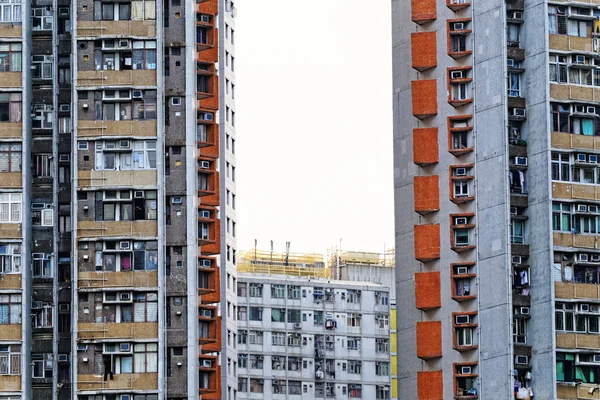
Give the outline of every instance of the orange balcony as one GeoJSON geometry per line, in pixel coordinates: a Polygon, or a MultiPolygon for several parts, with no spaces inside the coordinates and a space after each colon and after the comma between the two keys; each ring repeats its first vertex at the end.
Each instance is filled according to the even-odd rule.
{"type": "Polygon", "coordinates": [[[215,74],[210,75],[206,74],[198,74],[197,89],[197,99],[200,100],[205,99],[210,97],[214,97],[218,96],[218,78],[215,74]]]}
{"type": "Polygon", "coordinates": [[[431,32],[415,32],[411,33],[411,41],[412,67],[420,72],[436,67],[437,65],[437,52],[436,31],[431,32]]]}
{"type": "Polygon", "coordinates": [[[459,10],[470,6],[471,2],[470,0],[446,0],[446,6],[455,12],[459,10]]]}
{"type": "Polygon", "coordinates": [[[212,304],[220,302],[220,274],[216,271],[206,271],[202,270],[198,272],[200,273],[201,278],[205,279],[205,285],[198,288],[198,292],[201,304],[212,304]]]}
{"type": "Polygon", "coordinates": [[[219,352],[221,347],[221,317],[216,317],[215,321],[202,321],[204,322],[208,322],[209,326],[209,330],[208,334],[203,337],[198,337],[199,344],[202,345],[201,351],[204,353],[219,352]]]}
{"type": "Polygon", "coordinates": [[[197,9],[197,13],[213,15],[217,15],[218,13],[218,2],[215,0],[196,0],[196,1],[198,5],[197,9]]]}
{"type": "Polygon", "coordinates": [[[210,49],[217,48],[218,42],[218,29],[214,27],[210,26],[205,26],[201,23],[197,23],[196,32],[196,43],[197,51],[200,52],[210,49]]]}
{"type": "Polygon", "coordinates": [[[423,24],[435,20],[437,17],[436,0],[411,0],[412,21],[418,24],[423,24]]]}
{"type": "Polygon", "coordinates": [[[206,322],[211,321],[216,321],[218,317],[218,313],[217,306],[209,305],[199,305],[198,308],[198,320],[206,322]]]}
{"type": "Polygon", "coordinates": [[[432,128],[413,128],[413,162],[421,167],[434,164],[439,162],[438,139],[438,130],[437,126],[432,128]]]}
{"type": "Polygon", "coordinates": [[[202,361],[205,359],[201,359],[198,373],[200,386],[198,390],[203,399],[216,400],[221,399],[220,371],[220,367],[216,364],[216,360],[210,360],[212,366],[210,368],[206,367],[202,367],[202,361]]]}
{"type": "Polygon", "coordinates": [[[414,279],[415,281],[415,294],[416,308],[425,311],[441,307],[441,285],[440,274],[439,270],[434,272],[423,272],[415,273],[414,279]]]}
{"type": "Polygon", "coordinates": [[[417,374],[417,378],[418,398],[425,400],[444,400],[443,391],[443,376],[442,371],[418,371],[417,374]]]}
{"type": "Polygon", "coordinates": [[[417,332],[417,357],[426,360],[442,357],[442,325],[441,321],[430,321],[424,322],[417,322],[416,330],[417,332]]]}
{"type": "MultiPolygon", "coordinates": [[[[198,242],[199,246],[203,246],[215,243],[220,235],[220,231],[216,228],[221,228],[219,223],[217,227],[218,219],[214,218],[210,219],[205,219],[199,216],[198,219],[198,242]]],[[[206,254],[203,250],[202,254],[206,254]]]]}
{"type": "Polygon", "coordinates": [[[412,89],[412,108],[414,116],[420,119],[424,119],[438,114],[437,90],[437,83],[435,79],[431,79],[429,80],[421,80],[413,81],[411,85],[412,89]]]}
{"type": "Polygon", "coordinates": [[[440,224],[427,224],[425,225],[414,225],[414,239],[415,259],[425,263],[440,258],[440,224]]]}
{"type": "Polygon", "coordinates": [[[423,215],[439,211],[440,208],[439,203],[439,176],[435,175],[429,176],[414,176],[414,211],[420,214],[423,215]]]}
{"type": "Polygon", "coordinates": [[[218,147],[219,141],[219,124],[204,125],[206,124],[197,124],[197,147],[201,150],[206,147],[218,147]]]}

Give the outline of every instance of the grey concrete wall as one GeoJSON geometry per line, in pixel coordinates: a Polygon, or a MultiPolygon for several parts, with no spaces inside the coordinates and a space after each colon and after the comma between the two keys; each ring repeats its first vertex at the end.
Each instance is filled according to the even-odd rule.
{"type": "Polygon", "coordinates": [[[556,398],[554,340],[554,304],[553,300],[554,290],[552,268],[553,264],[552,245],[551,203],[550,144],[550,116],[548,78],[549,74],[547,12],[546,0],[526,0],[525,5],[523,38],[526,46],[527,56],[523,64],[526,69],[527,111],[528,116],[527,125],[528,168],[529,178],[529,200],[530,256],[529,260],[531,276],[531,317],[528,327],[528,340],[532,346],[532,382],[535,395],[538,399],[547,398],[556,398]]]}

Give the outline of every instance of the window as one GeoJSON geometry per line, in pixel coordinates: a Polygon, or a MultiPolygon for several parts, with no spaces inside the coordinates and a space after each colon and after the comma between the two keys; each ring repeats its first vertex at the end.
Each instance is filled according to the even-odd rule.
{"type": "Polygon", "coordinates": [[[21,221],[22,193],[0,193],[0,223],[20,223],[21,221]]]}
{"type": "Polygon", "coordinates": [[[54,226],[54,211],[52,205],[41,203],[47,208],[42,210],[36,209],[31,211],[32,226],[54,226]]]}
{"type": "MultiPolygon", "coordinates": [[[[248,392],[248,379],[246,378],[238,378],[238,392],[240,392],[244,393],[248,392]]],[[[246,367],[242,367],[240,364],[240,368],[244,368],[246,367]]]]}
{"type": "Polygon", "coordinates": [[[361,290],[349,289],[347,292],[347,297],[346,299],[347,303],[358,304],[360,304],[361,300],[361,290]]]}
{"type": "Polygon", "coordinates": [[[252,297],[262,297],[263,295],[263,286],[262,284],[250,283],[249,286],[249,296],[252,297]]]}
{"type": "Polygon", "coordinates": [[[157,61],[156,42],[154,41],[133,41],[132,45],[133,67],[134,70],[155,70],[157,61]]]}
{"type": "Polygon", "coordinates": [[[49,9],[45,8],[32,8],[32,30],[35,31],[48,30],[52,30],[53,26],[53,13],[49,9]]]}
{"type": "Polygon", "coordinates": [[[516,244],[522,244],[526,241],[524,240],[525,230],[525,221],[512,219],[510,226],[510,231],[511,243],[516,244]]]}
{"type": "Polygon", "coordinates": [[[35,378],[52,378],[53,366],[53,354],[49,353],[31,353],[32,377],[35,378]]]}
{"type": "Polygon", "coordinates": [[[250,392],[253,393],[263,393],[264,391],[264,380],[262,379],[250,379],[250,392]]]}
{"type": "Polygon", "coordinates": [[[33,167],[32,165],[33,173],[33,177],[38,178],[49,178],[53,176],[52,171],[53,171],[52,166],[52,154],[35,154],[32,156],[33,160],[33,167]]]}
{"type": "MultiPolygon", "coordinates": [[[[301,382],[299,381],[288,381],[288,394],[293,395],[302,395],[301,382]]],[[[290,370],[294,371],[296,370],[292,369],[290,370]]]]}
{"type": "Polygon", "coordinates": [[[286,314],[286,310],[284,309],[280,309],[272,308],[271,311],[271,321],[274,322],[285,322],[286,314]]]}
{"type": "Polygon", "coordinates": [[[377,314],[379,315],[375,315],[375,322],[376,328],[382,329],[386,329],[389,328],[389,315],[383,315],[377,314]]]}
{"type": "Polygon", "coordinates": [[[264,357],[262,355],[256,354],[251,354],[249,355],[250,367],[252,369],[263,369],[263,361],[264,357]]]}
{"type": "Polygon", "coordinates": [[[361,348],[361,338],[359,337],[348,337],[347,342],[347,346],[348,350],[360,350],[361,348]]]}
{"type": "Polygon", "coordinates": [[[508,74],[507,80],[507,84],[508,96],[513,97],[519,97],[520,95],[520,73],[512,71],[509,71],[508,74]]]}
{"type": "Polygon", "coordinates": [[[556,34],[567,35],[567,20],[566,13],[567,7],[561,6],[554,6],[550,5],[548,8],[549,34],[556,34]]]}
{"type": "Polygon", "coordinates": [[[389,400],[390,398],[390,393],[389,386],[376,385],[376,400],[389,400]]]}
{"type": "Polygon", "coordinates": [[[376,362],[376,375],[379,376],[389,376],[389,362],[376,362]]]}
{"type": "Polygon", "coordinates": [[[22,122],[22,97],[21,93],[0,93],[0,122],[22,122]]]}
{"type": "Polygon", "coordinates": [[[248,292],[246,283],[242,283],[238,282],[237,287],[237,296],[240,297],[247,297],[247,292],[248,292]]]}
{"type": "Polygon", "coordinates": [[[21,273],[21,245],[17,244],[0,244],[0,273],[6,274],[7,273],[21,273]]]}
{"type": "Polygon", "coordinates": [[[243,306],[239,306],[238,309],[237,320],[244,321],[248,320],[247,319],[247,307],[243,306]]]}
{"type": "Polygon", "coordinates": [[[247,344],[248,335],[248,331],[246,330],[238,330],[238,334],[237,343],[240,344],[247,344]]]}
{"type": "Polygon", "coordinates": [[[22,163],[22,147],[21,143],[0,143],[0,172],[16,172],[21,171],[22,163]]]}
{"type": "Polygon", "coordinates": [[[248,334],[248,344],[252,344],[261,345],[263,344],[263,331],[249,331],[248,334]]]}
{"type": "Polygon", "coordinates": [[[273,284],[271,286],[271,298],[285,298],[285,285],[281,285],[273,284]]]}
{"type": "Polygon", "coordinates": [[[158,371],[158,345],[155,343],[147,343],[145,344],[134,344],[134,367],[133,371],[136,373],[149,373],[158,371]]]}
{"type": "Polygon", "coordinates": [[[570,182],[570,158],[568,153],[562,153],[552,152],[551,156],[552,164],[552,180],[563,181],[570,182]]]}
{"type": "Polygon", "coordinates": [[[54,310],[51,303],[41,302],[37,302],[37,305],[32,304],[31,314],[32,322],[32,326],[35,328],[48,328],[53,326],[52,315],[54,310]]]}
{"type": "MultiPolygon", "coordinates": [[[[21,345],[11,344],[13,345],[0,345],[0,375],[21,375],[21,345]]],[[[0,311],[0,316],[2,315],[0,311]]]]}
{"type": "Polygon", "coordinates": [[[389,352],[389,339],[376,338],[375,340],[376,346],[376,352],[381,353],[385,353],[389,352]]]}
{"type": "Polygon", "coordinates": [[[291,286],[291,285],[287,287],[288,299],[300,299],[301,290],[300,286],[291,286]]]}
{"type": "MultiPolygon", "coordinates": [[[[21,315],[21,304],[22,298],[20,294],[0,294],[0,324],[20,324],[22,320],[21,315]]],[[[0,371],[1,369],[1,362],[0,364],[0,371]]]]}
{"type": "Polygon", "coordinates": [[[22,0],[3,0],[0,7],[0,22],[4,22],[21,23],[21,17],[22,5],[21,7],[22,0]]]}
{"type": "Polygon", "coordinates": [[[96,147],[95,170],[119,170],[142,169],[156,169],[156,140],[139,141],[121,140],[115,141],[97,141],[95,147],[96,147]]]}
{"type": "Polygon", "coordinates": [[[508,23],[507,25],[506,34],[507,45],[510,47],[519,47],[520,36],[519,34],[520,26],[517,24],[512,23],[508,23]]]}
{"type": "MultiPolygon", "coordinates": [[[[583,37],[587,37],[591,36],[587,33],[592,31],[592,22],[590,21],[574,19],[567,19],[567,34],[570,36],[583,37]]],[[[573,11],[573,6],[572,9],[573,11]]]]}
{"type": "Polygon", "coordinates": [[[0,43],[0,72],[22,72],[22,43],[0,43]]]}
{"type": "Polygon", "coordinates": [[[550,81],[560,83],[568,83],[567,74],[567,56],[561,55],[552,54],[549,56],[550,64],[550,81]]]}
{"type": "Polygon", "coordinates": [[[96,200],[96,221],[121,221],[144,220],[157,220],[157,191],[119,190],[121,191],[114,191],[96,192],[95,196],[96,200]]]}
{"type": "Polygon", "coordinates": [[[527,344],[527,320],[522,318],[513,318],[513,343],[518,344],[527,344]]]}
{"type": "Polygon", "coordinates": [[[352,313],[348,313],[347,316],[347,320],[346,322],[348,327],[359,327],[361,326],[361,322],[362,314],[352,313]]]}
{"type": "Polygon", "coordinates": [[[287,311],[287,322],[290,323],[300,323],[301,321],[301,310],[289,309],[287,311]]]}
{"type": "Polygon", "coordinates": [[[456,326],[455,330],[456,336],[456,346],[461,347],[469,347],[474,345],[473,340],[473,328],[469,327],[465,327],[461,328],[456,326]]]}
{"type": "Polygon", "coordinates": [[[358,360],[349,360],[348,363],[348,373],[351,374],[361,374],[362,365],[362,361],[358,360]]]}
{"type": "Polygon", "coordinates": [[[133,242],[133,252],[131,248],[125,249],[121,249],[121,244],[126,243],[130,246],[129,242],[122,242],[108,241],[104,243],[104,250],[101,242],[97,242],[97,250],[95,254],[95,266],[96,271],[122,271],[141,270],[157,270],[157,241],[152,241],[143,242],[139,241],[133,242]]]}
{"type": "Polygon", "coordinates": [[[286,336],[285,332],[272,332],[272,345],[277,346],[285,346],[286,344],[286,336]]]}
{"type": "Polygon", "coordinates": [[[262,321],[263,315],[263,308],[261,307],[250,307],[249,314],[249,320],[252,321],[262,321]]]}
{"type": "Polygon", "coordinates": [[[52,129],[53,125],[53,115],[52,106],[48,104],[35,104],[31,107],[33,108],[32,117],[32,129],[52,129]]]}

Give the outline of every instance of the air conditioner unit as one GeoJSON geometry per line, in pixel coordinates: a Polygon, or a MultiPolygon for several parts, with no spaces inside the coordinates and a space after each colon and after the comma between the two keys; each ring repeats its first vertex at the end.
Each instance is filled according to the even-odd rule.
{"type": "Polygon", "coordinates": [[[589,114],[596,114],[596,108],[592,106],[588,106],[587,108],[586,106],[586,112],[589,114]]]}
{"type": "Polygon", "coordinates": [[[466,176],[467,172],[467,169],[463,167],[460,167],[455,169],[455,175],[458,176],[466,176]]]}
{"type": "Polygon", "coordinates": [[[583,162],[583,163],[587,162],[587,158],[586,154],[580,153],[578,153],[576,157],[576,161],[579,162],[583,162]]]}
{"type": "Polygon", "coordinates": [[[211,113],[201,113],[200,115],[200,119],[206,121],[213,121],[214,119],[214,115],[211,113]]]}
{"type": "Polygon", "coordinates": [[[588,209],[586,205],[582,204],[578,204],[577,207],[577,212],[587,212],[588,209]]]}
{"type": "Polygon", "coordinates": [[[509,12],[508,19],[520,20],[523,20],[523,13],[519,11],[514,11],[510,13],[509,12]]]}
{"type": "Polygon", "coordinates": [[[518,365],[528,365],[528,356],[521,355],[517,355],[515,358],[515,364],[518,365]]]}
{"type": "Polygon", "coordinates": [[[468,272],[468,267],[457,267],[456,272],[458,274],[467,274],[468,272]]]}
{"type": "Polygon", "coordinates": [[[515,63],[514,59],[507,59],[507,67],[514,67],[515,63]]]}
{"type": "Polygon", "coordinates": [[[578,254],[578,261],[583,262],[588,262],[588,254],[578,254]]]}
{"type": "Polygon", "coordinates": [[[137,99],[143,99],[143,92],[140,90],[133,90],[132,93],[132,98],[137,99]]]}
{"type": "Polygon", "coordinates": [[[301,329],[302,326],[301,323],[294,323],[294,329],[301,329]]]}
{"type": "Polygon", "coordinates": [[[130,343],[120,343],[119,347],[119,351],[122,352],[129,352],[131,351],[131,347],[130,343]]]}
{"type": "Polygon", "coordinates": [[[530,315],[530,308],[528,307],[520,307],[519,312],[520,315],[530,315]]]}
{"type": "Polygon", "coordinates": [[[456,315],[455,318],[455,323],[456,325],[460,325],[469,324],[470,322],[470,316],[468,315],[456,315]]]}
{"type": "Polygon", "coordinates": [[[84,363],[88,363],[89,362],[89,358],[82,358],[82,362],[84,363]]]}
{"type": "Polygon", "coordinates": [[[211,17],[208,15],[203,15],[205,14],[201,15],[200,16],[200,22],[207,24],[211,23],[210,22],[211,17]]]}
{"type": "Polygon", "coordinates": [[[462,79],[464,78],[464,74],[462,70],[460,71],[451,71],[450,74],[450,78],[453,79],[462,79]]]}
{"type": "Polygon", "coordinates": [[[209,211],[200,211],[200,218],[204,218],[206,219],[211,217],[211,212],[209,211]]]}
{"type": "Polygon", "coordinates": [[[523,259],[522,258],[521,256],[512,256],[512,264],[518,264],[518,265],[522,264],[523,259]]]}
{"type": "Polygon", "coordinates": [[[119,143],[119,148],[128,149],[131,147],[131,143],[130,140],[120,140],[119,143]]]}
{"type": "Polygon", "coordinates": [[[460,368],[460,373],[463,375],[471,374],[472,372],[472,367],[470,366],[464,366],[460,368]]]}
{"type": "Polygon", "coordinates": [[[588,312],[590,311],[590,307],[589,304],[580,304],[579,307],[579,311],[582,312],[588,312]]]}
{"type": "Polygon", "coordinates": [[[200,266],[205,268],[209,268],[213,265],[212,264],[211,260],[207,259],[202,259],[204,260],[201,260],[200,266]]]}
{"type": "Polygon", "coordinates": [[[600,262],[600,255],[596,254],[592,254],[590,257],[590,261],[595,262],[600,262]]]}
{"type": "Polygon", "coordinates": [[[131,47],[130,42],[129,40],[119,40],[118,45],[119,48],[122,49],[130,48],[131,47]]]}
{"type": "Polygon", "coordinates": [[[468,219],[465,217],[456,217],[454,220],[454,224],[457,225],[466,225],[468,223],[468,219]]]}
{"type": "Polygon", "coordinates": [[[59,157],[59,162],[69,162],[70,160],[70,155],[68,154],[60,154],[59,157]]]}
{"type": "Polygon", "coordinates": [[[200,168],[205,169],[209,169],[210,167],[210,162],[208,161],[201,161],[200,164],[200,168]]]}
{"type": "Polygon", "coordinates": [[[525,117],[526,116],[526,112],[525,108],[513,108],[513,116],[525,117]]]}
{"type": "Polygon", "coordinates": [[[464,30],[465,26],[464,23],[454,23],[453,26],[453,30],[457,31],[462,30],[464,30]]]}
{"type": "Polygon", "coordinates": [[[518,210],[517,207],[510,207],[510,214],[512,215],[516,215],[518,214],[518,210]]]}
{"type": "Polygon", "coordinates": [[[120,240],[119,245],[120,250],[129,250],[131,247],[131,242],[127,241],[121,241],[120,240]]]}
{"type": "Polygon", "coordinates": [[[588,162],[591,163],[598,163],[598,156],[596,155],[589,155],[588,158],[588,162]]]}
{"type": "Polygon", "coordinates": [[[88,345],[82,344],[78,344],[77,346],[77,350],[78,352],[81,351],[87,351],[88,349],[88,345]]]}
{"type": "Polygon", "coordinates": [[[202,312],[202,316],[206,318],[211,318],[212,316],[212,311],[208,309],[203,309],[202,312]]]}
{"type": "Polygon", "coordinates": [[[183,202],[183,196],[174,196],[172,197],[171,198],[171,203],[174,204],[182,204],[183,202]]]}
{"type": "Polygon", "coordinates": [[[144,191],[134,191],[134,198],[142,198],[146,197],[144,195],[144,191]]]}
{"type": "Polygon", "coordinates": [[[68,362],[68,355],[66,354],[58,354],[57,361],[60,362],[68,362]]]}
{"type": "Polygon", "coordinates": [[[119,298],[121,302],[122,301],[128,302],[132,300],[132,294],[129,292],[123,292],[119,294],[119,298]]]}
{"type": "Polygon", "coordinates": [[[127,394],[124,394],[120,395],[120,400],[131,400],[131,395],[127,394]]]}
{"type": "Polygon", "coordinates": [[[593,362],[596,363],[600,363],[600,355],[593,355],[593,362]]]}
{"type": "Polygon", "coordinates": [[[527,166],[527,157],[515,157],[514,160],[514,164],[516,165],[523,166],[527,166]]]}
{"type": "Polygon", "coordinates": [[[202,367],[208,368],[212,367],[212,361],[210,360],[202,360],[202,367]]]}
{"type": "Polygon", "coordinates": [[[70,310],[70,304],[66,303],[62,303],[60,304],[59,305],[59,312],[69,312],[70,310]]]}
{"type": "Polygon", "coordinates": [[[573,107],[575,113],[585,113],[585,106],[581,105],[575,105],[574,108],[573,107]]]}
{"type": "Polygon", "coordinates": [[[575,58],[575,63],[580,64],[585,64],[585,56],[583,55],[576,55],[575,58]]]}
{"type": "Polygon", "coordinates": [[[62,112],[69,112],[70,110],[70,104],[60,104],[59,107],[59,111],[62,112]]]}

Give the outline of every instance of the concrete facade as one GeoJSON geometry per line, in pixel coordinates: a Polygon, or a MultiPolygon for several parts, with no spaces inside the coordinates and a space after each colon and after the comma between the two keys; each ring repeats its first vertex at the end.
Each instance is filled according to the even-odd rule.
{"type": "Polygon", "coordinates": [[[237,290],[238,299],[237,316],[238,321],[237,362],[239,388],[238,399],[272,399],[331,398],[340,399],[357,398],[390,399],[390,318],[389,287],[365,282],[355,282],[240,273],[238,277],[237,290]]]}

